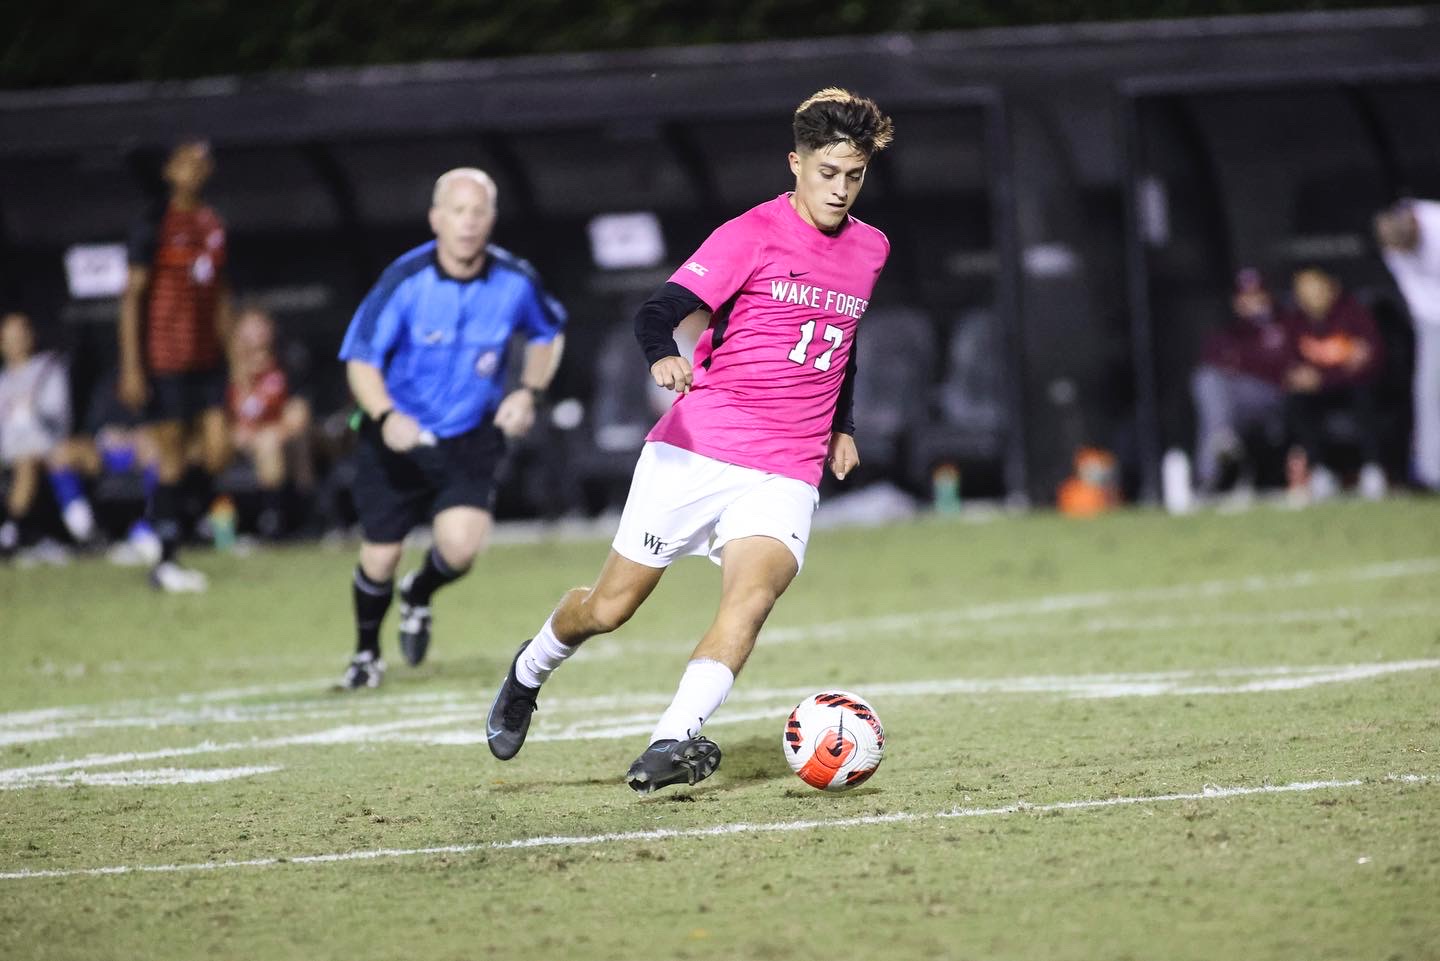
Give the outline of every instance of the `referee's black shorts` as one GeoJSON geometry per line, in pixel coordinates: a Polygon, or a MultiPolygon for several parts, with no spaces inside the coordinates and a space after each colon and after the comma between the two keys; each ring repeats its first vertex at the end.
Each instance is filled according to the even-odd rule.
{"type": "Polygon", "coordinates": [[[400,543],[412,528],[428,522],[446,508],[465,506],[491,511],[495,497],[495,477],[507,449],[503,433],[488,420],[464,434],[442,439],[432,446],[418,446],[402,454],[384,445],[379,427],[367,417],[360,423],[355,480],[351,491],[366,542],[377,544],[400,543]]]}

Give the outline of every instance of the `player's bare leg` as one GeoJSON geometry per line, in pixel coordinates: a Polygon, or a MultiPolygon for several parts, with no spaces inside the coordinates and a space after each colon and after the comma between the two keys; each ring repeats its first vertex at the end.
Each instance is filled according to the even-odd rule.
{"type": "Polygon", "coordinates": [[[753,649],[758,633],[775,603],[788,587],[798,572],[798,565],[794,555],[782,542],[767,536],[753,536],[737,539],[726,544],[722,551],[722,596],[716,617],[692,654],[692,661],[706,659],[720,662],[737,675],[753,649]]]}
{"type": "Polygon", "coordinates": [[[198,430],[200,446],[201,462],[204,469],[212,478],[222,473],[232,456],[229,431],[224,410],[220,408],[208,408],[198,416],[198,430]]]}
{"type": "Polygon", "coordinates": [[[671,784],[696,783],[717,770],[722,756],[719,747],[699,734],[705,722],[724,701],[753,648],[759,632],[774,605],[798,572],[797,559],[783,543],[766,536],[752,536],[729,542],[722,551],[722,597],[717,615],[691,656],[672,703],[659,720],[646,750],[632,765],[625,780],[638,793],[648,793],[671,784]]]}
{"type": "Polygon", "coordinates": [[[475,557],[487,547],[493,524],[492,516],[488,511],[472,506],[456,506],[442,510],[435,516],[433,524],[434,543],[420,568],[406,575],[399,584],[400,610],[400,647],[407,662],[414,667],[423,661],[430,641],[432,625],[431,600],[436,590],[466,575],[475,557]]]}
{"type": "Polygon", "coordinates": [[[400,561],[403,550],[403,544],[399,543],[376,544],[362,541],[359,557],[359,567],[369,579],[378,583],[392,580],[400,561]]]}
{"type": "Polygon", "coordinates": [[[570,590],[535,637],[522,644],[491,706],[486,734],[492,754],[503,761],[513,757],[524,744],[539,688],[551,673],[588,638],[616,630],[628,621],[654,590],[666,568],[649,567],[628,559],[611,550],[594,585],[570,590]]]}
{"type": "Polygon", "coordinates": [[[19,549],[23,544],[27,519],[39,488],[40,462],[37,458],[22,458],[13,465],[11,483],[5,499],[4,510],[0,512],[0,555],[7,555],[19,549]]]}
{"type": "Polygon", "coordinates": [[[612,548],[593,587],[574,588],[563,596],[551,619],[555,637],[563,645],[573,648],[594,636],[612,632],[628,621],[658,585],[665,569],[639,564],[620,555],[612,548]]]}

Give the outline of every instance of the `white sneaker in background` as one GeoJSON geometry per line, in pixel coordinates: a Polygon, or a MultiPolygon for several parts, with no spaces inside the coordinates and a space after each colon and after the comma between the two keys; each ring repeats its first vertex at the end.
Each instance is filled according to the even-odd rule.
{"type": "Polygon", "coordinates": [[[1388,483],[1385,473],[1378,463],[1369,462],[1363,465],[1359,473],[1358,488],[1361,497],[1367,500],[1376,501],[1384,498],[1388,492],[1388,483]]]}
{"type": "Polygon", "coordinates": [[[1216,502],[1216,509],[1218,513],[1226,514],[1246,512],[1254,507],[1257,499],[1257,494],[1253,479],[1247,476],[1242,476],[1230,490],[1218,498],[1216,502]]]}
{"type": "Polygon", "coordinates": [[[1309,492],[1312,502],[1319,502],[1331,499],[1339,493],[1340,485],[1334,473],[1323,465],[1316,465],[1311,468],[1308,484],[1309,492]]]}
{"type": "Polygon", "coordinates": [[[202,572],[182,567],[173,561],[162,561],[153,568],[150,575],[150,580],[153,586],[168,593],[203,593],[208,587],[208,580],[202,572]]]}
{"type": "Polygon", "coordinates": [[[19,551],[16,556],[17,567],[32,568],[43,565],[59,567],[67,566],[71,561],[71,552],[63,545],[48,538],[44,538],[32,546],[19,551]]]}
{"type": "Polygon", "coordinates": [[[137,529],[124,541],[113,545],[107,552],[107,558],[110,563],[120,566],[153,566],[159,562],[162,552],[162,546],[158,536],[148,529],[137,529]]]}
{"type": "Polygon", "coordinates": [[[66,528],[77,543],[85,544],[91,540],[95,532],[95,518],[90,504],[85,499],[77,499],[66,505],[62,513],[62,518],[66,528]]]}
{"type": "Polygon", "coordinates": [[[1189,514],[1194,509],[1195,503],[1190,461],[1184,451],[1177,448],[1172,448],[1166,452],[1162,460],[1162,498],[1166,511],[1173,515],[1189,514]]]}

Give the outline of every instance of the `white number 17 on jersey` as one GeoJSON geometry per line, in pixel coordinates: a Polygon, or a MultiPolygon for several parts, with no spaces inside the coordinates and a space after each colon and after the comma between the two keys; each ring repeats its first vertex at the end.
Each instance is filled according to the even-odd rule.
{"type": "MultiPolygon", "coordinates": [[[[830,343],[830,347],[814,359],[814,367],[821,371],[827,371],[830,367],[832,354],[843,342],[844,333],[841,328],[827,324],[823,332],[823,338],[830,343]]],[[[804,323],[800,329],[801,336],[797,344],[788,354],[788,359],[797,364],[804,365],[807,359],[809,346],[814,336],[817,322],[813,319],[804,323]]]]}

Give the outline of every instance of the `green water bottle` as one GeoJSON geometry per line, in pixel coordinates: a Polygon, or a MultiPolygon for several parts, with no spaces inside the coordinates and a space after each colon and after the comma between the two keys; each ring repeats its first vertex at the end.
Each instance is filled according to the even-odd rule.
{"type": "Polygon", "coordinates": [[[209,519],[213,544],[216,550],[225,551],[233,549],[236,543],[236,508],[230,497],[222,494],[213,501],[209,515],[209,519]]]}

